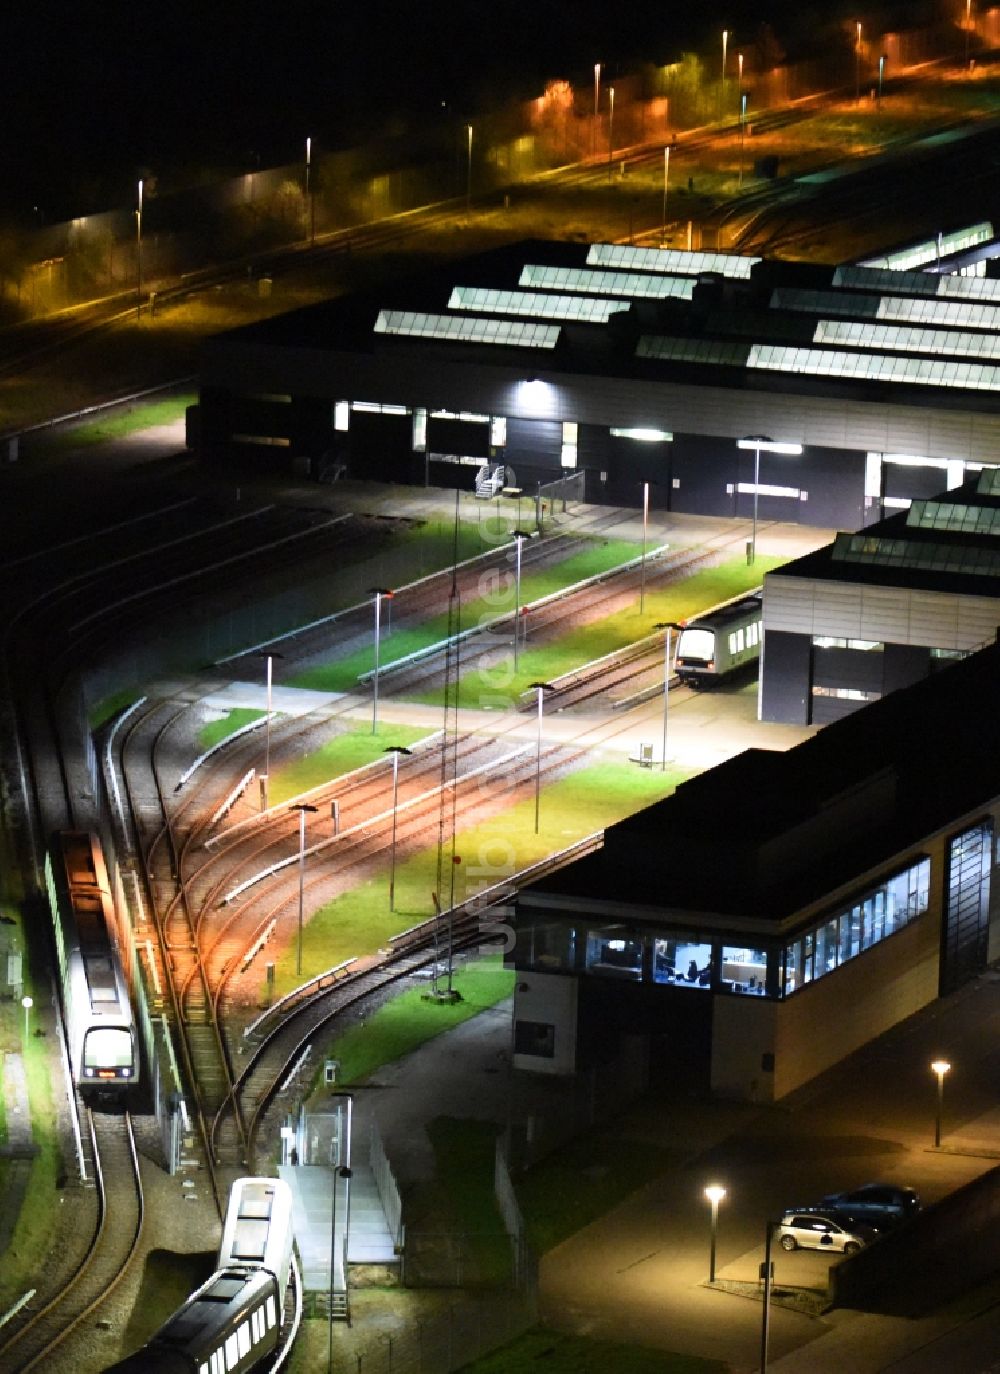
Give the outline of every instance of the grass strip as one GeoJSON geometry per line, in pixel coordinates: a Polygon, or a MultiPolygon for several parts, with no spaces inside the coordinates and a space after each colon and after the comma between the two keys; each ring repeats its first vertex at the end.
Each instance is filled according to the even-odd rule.
{"type": "Polygon", "coordinates": [[[515,1178],[515,1190],[527,1227],[529,1242],[538,1253],[543,1253],[605,1214],[646,1183],[668,1171],[677,1161],[677,1155],[645,1141],[633,1139],[618,1131],[591,1132],[577,1138],[515,1178]]]}
{"type": "Polygon", "coordinates": [[[427,1124],[426,1131],[435,1155],[435,1189],[439,1198],[436,1214],[449,1217],[465,1238],[475,1273],[465,1275],[466,1282],[504,1283],[511,1274],[511,1247],[496,1200],[494,1181],[496,1136],[499,1128],[491,1121],[439,1117],[427,1124]]]}
{"type": "Polygon", "coordinates": [[[383,756],[391,745],[411,746],[435,732],[424,728],[379,722],[375,734],[368,726],[344,731],[294,762],[272,770],[269,794],[271,806],[277,805],[354,770],[383,756]]]}
{"type": "Polygon", "coordinates": [[[41,451],[55,452],[94,446],[128,437],[146,429],[179,422],[184,419],[187,407],[197,402],[197,394],[192,392],[180,396],[138,402],[123,411],[118,408],[69,428],[61,428],[32,439],[32,446],[41,451]]]}
{"type": "Polygon", "coordinates": [[[406,991],[380,1007],[360,1025],[353,1026],[335,1039],[326,1054],[339,1061],[338,1085],[358,1082],[384,1064],[397,1060],[440,1034],[469,1019],[512,994],[514,971],[503,968],[502,955],[498,953],[456,967],[452,984],[462,996],[461,1002],[431,1002],[420,988],[406,991]]]}
{"type": "Polygon", "coordinates": [[[540,1327],[528,1332],[490,1354],[461,1367],[460,1374],[536,1374],[541,1369],[547,1374],[726,1374],[729,1366],[723,1362],[644,1347],[627,1345],[550,1331],[540,1327]]]}
{"type": "MultiPolygon", "coordinates": [[[[523,604],[618,566],[636,556],[636,544],[621,540],[594,540],[581,536],[579,542],[586,545],[552,566],[521,575],[521,599],[523,604]]],[[[312,667],[289,679],[289,685],[324,691],[356,691],[358,676],[374,668],[374,643],[352,653],[312,667]]],[[[450,618],[444,613],[413,626],[381,634],[380,666],[386,670],[392,662],[447,639],[450,618]]],[[[462,603],[461,613],[463,629],[514,609],[514,581],[512,572],[499,574],[500,581],[493,581],[486,573],[481,581],[482,595],[462,603]]]]}
{"type": "Polygon", "coordinates": [[[91,731],[95,732],[110,719],[138,699],[142,694],[141,690],[135,687],[122,689],[94,704],[88,711],[88,720],[91,731]]]}
{"type": "MultiPolygon", "coordinates": [[[[658,623],[687,620],[708,608],[760,585],[763,574],[787,560],[760,556],[751,568],[742,557],[696,573],[678,584],[646,590],[644,613],[640,614],[638,592],[629,608],[581,626],[570,625],[558,638],[534,647],[531,643],[529,614],[527,640],[519,655],[519,672],[513,673],[513,654],[497,657],[495,649],[489,650],[461,676],[461,704],[470,707],[482,702],[495,709],[512,705],[533,682],[549,681],[653,633],[658,623]]],[[[444,687],[420,695],[419,700],[431,704],[442,704],[444,687]]]]}
{"type": "MultiPolygon", "coordinates": [[[[442,906],[465,900],[480,890],[665,796],[691,773],[674,767],[662,772],[615,761],[594,763],[573,772],[542,789],[539,834],[534,833],[534,801],[530,798],[459,832],[455,849],[462,862],[454,866],[446,862],[446,890],[441,895],[442,906]]],[[[396,860],[396,912],[388,911],[388,861],[380,872],[318,909],[306,923],[303,938],[303,977],[308,978],[353,956],[362,957],[386,946],[391,937],[433,915],[432,893],[437,889],[437,846],[429,846],[404,861],[396,860]]],[[[282,995],[304,980],[295,974],[295,945],[292,941],[277,959],[275,994],[282,995]]]]}
{"type": "MultiPolygon", "coordinates": [[[[205,724],[198,732],[198,742],[201,749],[206,752],[232,735],[241,728],[265,717],[266,711],[254,708],[238,707],[230,710],[220,717],[205,724]]],[[[272,712],[272,722],[275,717],[272,712]]]]}

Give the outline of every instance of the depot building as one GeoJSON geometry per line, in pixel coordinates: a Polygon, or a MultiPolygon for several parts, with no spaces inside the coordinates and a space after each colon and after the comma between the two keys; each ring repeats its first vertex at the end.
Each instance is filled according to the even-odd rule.
{"type": "Polygon", "coordinates": [[[706,1091],[743,1100],[776,1101],[902,1020],[975,978],[1000,956],[1000,885],[997,822],[1000,815],[1000,649],[995,644],[841,720],[786,753],[752,749],[678,787],[672,796],[607,829],[603,847],[522,890],[516,899],[514,1062],[518,1069],[559,1076],[575,1075],[645,1050],[651,1082],[665,1092],[706,1091]]]}
{"type": "Polygon", "coordinates": [[[968,268],[968,245],[993,235],[988,224],[922,246],[884,265],[814,266],[735,255],[595,243],[524,242],[417,274],[394,285],[289,313],[215,337],[203,349],[199,403],[190,413],[190,440],[206,461],[239,459],[269,470],[435,486],[541,491],[558,483],[590,501],[638,505],[647,482],[653,508],[715,516],[750,516],[756,492],[760,519],[855,530],[916,499],[958,486],[1000,454],[1000,280],[958,271],[992,271],[996,260],[983,256],[968,268]],[[766,435],[780,451],[752,451],[738,441],[766,435]]]}

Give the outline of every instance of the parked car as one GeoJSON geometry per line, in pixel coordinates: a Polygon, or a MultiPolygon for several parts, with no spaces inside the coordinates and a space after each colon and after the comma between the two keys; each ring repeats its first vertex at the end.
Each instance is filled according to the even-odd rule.
{"type": "Polygon", "coordinates": [[[900,1220],[918,1211],[921,1205],[918,1193],[913,1188],[878,1183],[866,1185],[857,1189],[823,1196],[820,1204],[822,1209],[836,1208],[856,1216],[872,1217],[873,1221],[880,1217],[884,1220],[900,1220]]]}
{"type": "Polygon", "coordinates": [[[789,1212],[783,1216],[779,1231],[779,1242],[785,1251],[793,1251],[799,1248],[825,1250],[851,1255],[858,1252],[875,1234],[868,1228],[847,1229],[830,1215],[810,1212],[789,1212]]]}

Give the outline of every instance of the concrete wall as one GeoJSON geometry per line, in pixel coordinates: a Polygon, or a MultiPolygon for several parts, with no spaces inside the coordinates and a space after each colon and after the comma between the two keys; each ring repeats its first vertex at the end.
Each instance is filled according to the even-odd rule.
{"type": "Polygon", "coordinates": [[[554,1026],[554,1055],[550,1058],[529,1054],[514,1053],[513,1062],[516,1069],[552,1075],[568,1075],[576,1072],[578,980],[574,977],[532,972],[518,975],[515,987],[514,1022],[535,1022],[554,1026]]]}
{"type": "Polygon", "coordinates": [[[777,1022],[785,1005],[759,997],[726,995],[713,998],[711,1091],[721,1097],[756,1102],[772,1102],[775,1096],[774,1052],[777,1022]]]}

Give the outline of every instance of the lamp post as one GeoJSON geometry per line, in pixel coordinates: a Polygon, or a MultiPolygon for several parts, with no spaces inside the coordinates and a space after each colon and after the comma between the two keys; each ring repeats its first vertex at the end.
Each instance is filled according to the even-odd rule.
{"type": "Polygon", "coordinates": [[[972,0],[966,0],[965,27],[965,64],[968,69],[970,62],[970,38],[972,25],[971,14],[971,10],[972,0]]]}
{"type": "Polygon", "coordinates": [[[671,631],[675,630],[679,633],[683,627],[679,622],[658,622],[655,628],[665,630],[664,651],[664,688],[663,711],[662,744],[661,772],[665,772],[667,755],[669,685],[672,668],[671,655],[671,631]]]}
{"type": "Polygon", "coordinates": [[[934,1147],[940,1148],[943,1108],[943,1088],[945,1076],[951,1070],[951,1064],[943,1059],[937,1059],[930,1064],[931,1071],[936,1075],[937,1086],[934,1147]]]}
{"type": "Polygon", "coordinates": [[[609,139],[608,162],[608,177],[609,185],[612,179],[613,165],[614,139],[613,129],[614,113],[614,103],[615,91],[613,86],[608,86],[609,108],[609,139]]]}
{"type": "Polygon", "coordinates": [[[599,125],[599,101],[601,66],[600,62],[594,63],[594,113],[592,142],[592,153],[596,154],[597,146],[597,132],[599,125]]]}
{"type": "Polygon", "coordinates": [[[519,668],[519,644],[521,636],[521,584],[522,546],[525,539],[531,536],[531,532],[518,528],[513,531],[516,547],[515,580],[514,650],[514,669],[516,674],[519,668]]]}
{"type": "Polygon", "coordinates": [[[886,58],[885,54],[880,54],[879,60],[877,98],[877,110],[881,110],[884,71],[886,62],[886,58]]]}
{"type": "Polygon", "coordinates": [[[393,766],[392,821],[391,854],[389,897],[389,903],[390,911],[394,911],[394,899],[396,852],[397,819],[398,781],[398,768],[400,755],[408,756],[413,752],[402,746],[390,746],[384,751],[392,754],[393,766]]]}
{"type": "Polygon", "coordinates": [[[537,691],[537,722],[536,745],[535,794],[535,833],[539,834],[540,800],[540,768],[543,716],[543,701],[545,692],[554,690],[548,682],[534,682],[530,684],[530,688],[537,691]]]}
{"type": "Polygon", "coordinates": [[[855,85],[856,103],[860,103],[860,70],[862,43],[862,22],[857,20],[856,25],[855,66],[855,85]]]}
{"type": "Polygon", "coordinates": [[[717,1233],[719,1204],[726,1196],[727,1189],[720,1185],[710,1185],[704,1188],[705,1195],[709,1202],[711,1207],[709,1283],[715,1283],[716,1265],[717,1233]]]}
{"type": "Polygon", "coordinates": [[[270,734],[272,714],[272,697],[273,659],[282,658],[282,654],[271,650],[262,655],[266,662],[266,704],[265,727],[265,752],[264,767],[260,782],[261,811],[267,811],[269,802],[269,778],[270,734]]]}
{"type": "Polygon", "coordinates": [[[771,1288],[772,1284],[771,1275],[772,1271],[771,1250],[775,1224],[769,1220],[766,1224],[764,1261],[761,1268],[764,1285],[762,1315],[761,1345],[759,1367],[759,1374],[766,1374],[767,1367],[771,1288]]]}
{"type": "Polygon", "coordinates": [[[467,166],[466,189],[466,215],[470,214],[471,200],[472,160],[473,132],[473,125],[470,123],[466,125],[467,143],[467,166]]]}
{"type": "Polygon", "coordinates": [[[301,975],[304,914],[304,872],[305,850],[305,824],[306,814],[316,812],[318,807],[304,803],[298,803],[289,808],[299,813],[299,882],[296,975],[301,975]]]}
{"type": "Polygon", "coordinates": [[[311,137],[306,137],[305,183],[305,192],[308,210],[309,222],[309,241],[310,247],[314,246],[314,229],[315,225],[314,208],[314,198],[311,183],[311,137]]]}
{"type": "Polygon", "coordinates": [[[648,521],[649,503],[649,482],[645,481],[643,485],[643,514],[642,537],[641,569],[640,584],[640,615],[644,614],[645,598],[646,566],[646,556],[648,521]]]}
{"type": "Polygon", "coordinates": [[[139,179],[137,189],[136,227],[137,237],[137,284],[136,307],[137,321],[141,316],[142,280],[142,226],[143,204],[143,179],[139,179]]]}
{"type": "Polygon", "coordinates": [[[331,1159],[332,1169],[332,1193],[328,1322],[328,1374],[333,1374],[333,1304],[336,1248],[336,1221],[338,1178],[345,1179],[346,1198],[344,1250],[345,1262],[345,1284],[347,1247],[349,1236],[350,1214],[351,1144],[353,1096],[348,1093],[335,1094],[337,1127],[336,1146],[336,1160],[331,1159]],[[347,1130],[343,1131],[343,1106],[346,1102],[347,1130]]]}
{"type": "Polygon", "coordinates": [[[755,455],[753,493],[753,519],[749,561],[751,565],[755,564],[757,535],[759,474],[760,456],[761,451],[792,456],[802,455],[802,445],[797,443],[776,442],[764,435],[755,435],[738,440],[738,448],[744,450],[753,450],[755,455]]]}
{"type": "Polygon", "coordinates": [[[668,194],[670,148],[667,144],[664,148],[662,202],[661,227],[661,235],[660,242],[662,248],[665,244],[666,238],[667,206],[668,194]]]}
{"type": "Polygon", "coordinates": [[[740,91],[740,113],[739,117],[740,129],[740,139],[739,170],[738,185],[742,188],[744,169],[745,126],[748,98],[747,92],[740,91]]]}
{"type": "Polygon", "coordinates": [[[373,704],[372,735],[377,734],[378,712],[378,702],[380,658],[381,616],[381,604],[383,598],[391,599],[393,595],[393,590],[385,588],[371,588],[370,593],[375,597],[374,606],[375,613],[374,630],[375,634],[374,645],[373,704]]]}
{"type": "Polygon", "coordinates": [[[28,1040],[30,1032],[30,1012],[33,1006],[33,998],[29,995],[24,995],[21,1000],[21,1004],[24,1011],[24,1015],[25,1027],[24,1032],[25,1040],[28,1040]]]}
{"type": "Polygon", "coordinates": [[[729,33],[727,28],[722,31],[722,52],[720,112],[723,117],[725,113],[725,90],[727,67],[727,53],[729,33]]]}

